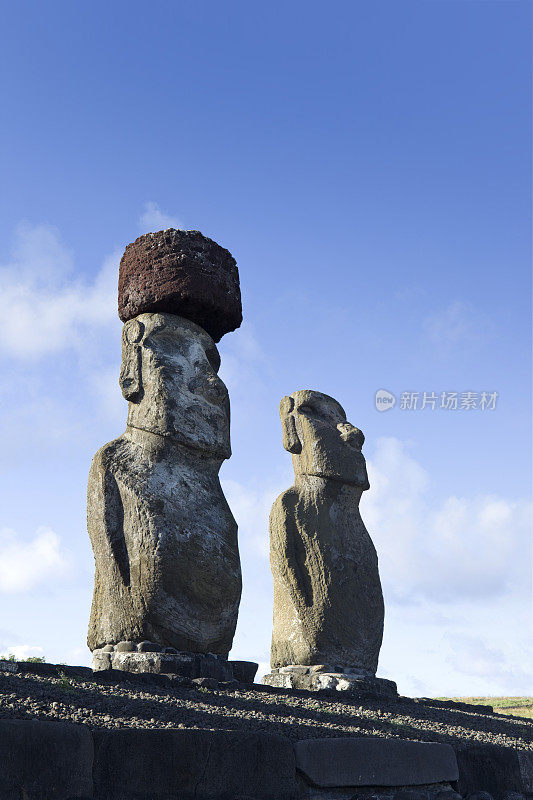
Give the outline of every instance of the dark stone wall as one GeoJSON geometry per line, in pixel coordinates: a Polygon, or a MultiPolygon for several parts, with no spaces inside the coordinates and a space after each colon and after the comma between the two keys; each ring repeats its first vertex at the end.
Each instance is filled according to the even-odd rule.
{"type": "MultiPolygon", "coordinates": [[[[88,727],[71,723],[18,719],[0,719],[0,800],[144,800],[230,800],[237,797],[261,800],[295,800],[308,796],[309,786],[298,771],[293,743],[287,737],[266,733],[241,733],[234,731],[187,729],[157,730],[127,729],[91,731],[88,727]]],[[[511,791],[528,794],[533,791],[533,753],[488,745],[459,747],[456,751],[459,768],[458,790],[464,796],[475,791],[487,791],[497,800],[501,800],[511,791]]],[[[316,788],[314,796],[319,797],[321,790],[316,788]]]]}

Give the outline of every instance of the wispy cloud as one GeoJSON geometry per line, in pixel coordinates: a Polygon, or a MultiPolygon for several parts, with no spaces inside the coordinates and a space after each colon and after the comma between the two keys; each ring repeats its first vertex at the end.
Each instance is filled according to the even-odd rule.
{"type": "Polygon", "coordinates": [[[436,507],[430,498],[430,479],[423,467],[411,456],[405,444],[394,438],[383,438],[378,441],[374,455],[368,465],[372,489],[363,496],[361,506],[362,516],[378,548],[382,578],[391,600],[404,603],[430,599],[440,602],[456,604],[467,599],[491,598],[512,591],[522,591],[526,595],[530,585],[529,562],[532,507],[528,500],[513,501],[497,496],[464,497],[452,496],[442,499],[436,507]]]}
{"type": "Polygon", "coordinates": [[[170,215],[162,211],[158,204],[152,201],[145,202],[144,210],[139,219],[139,229],[140,233],[147,233],[161,230],[165,230],[169,228],[182,229],[184,228],[182,221],[175,215],[170,215]]]}
{"type": "Polygon", "coordinates": [[[446,636],[451,650],[446,657],[446,661],[454,670],[475,680],[487,680],[494,681],[499,688],[512,694],[530,692],[532,685],[531,671],[527,667],[531,662],[533,652],[530,645],[527,652],[522,649],[521,660],[510,658],[508,653],[487,643],[479,636],[457,632],[446,636]]]}
{"type": "Polygon", "coordinates": [[[471,349],[486,341],[492,336],[493,327],[489,317],[471,304],[460,300],[456,300],[445,307],[430,314],[423,321],[424,331],[429,341],[436,347],[447,354],[458,347],[471,349]]]}
{"type": "Polygon", "coordinates": [[[268,521],[271,508],[275,499],[289,484],[279,484],[264,488],[251,487],[237,481],[224,478],[221,483],[232,512],[239,525],[239,537],[241,549],[250,551],[254,554],[268,559],[269,547],[268,521]]]}
{"type": "Polygon", "coordinates": [[[5,356],[28,360],[35,359],[65,350],[87,351],[104,328],[108,331],[117,318],[116,305],[116,288],[119,256],[118,252],[106,259],[93,280],[76,277],[71,253],[63,243],[57,230],[50,226],[24,224],[17,226],[11,257],[7,264],[0,265],[0,279],[2,286],[0,301],[2,324],[0,331],[0,350],[5,356]]]}
{"type": "Polygon", "coordinates": [[[70,564],[68,556],[62,547],[58,536],[51,528],[41,527],[36,532],[34,538],[28,541],[23,540],[14,530],[5,528],[0,530],[0,592],[9,593],[15,593],[26,592],[51,581],[67,577],[70,572],[70,564]]]}

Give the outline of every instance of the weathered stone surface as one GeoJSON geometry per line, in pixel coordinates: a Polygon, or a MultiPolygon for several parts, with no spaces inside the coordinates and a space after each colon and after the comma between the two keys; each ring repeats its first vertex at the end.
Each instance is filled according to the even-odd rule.
{"type": "Polygon", "coordinates": [[[236,624],[241,588],[241,575],[237,541],[237,526],[223,494],[218,476],[222,461],[230,455],[228,390],[217,374],[219,363],[218,351],[211,337],[199,325],[170,314],[143,314],[124,325],[121,382],[123,394],[130,402],[126,433],[99,450],[92,461],[88,487],[88,527],[95,557],[95,584],[88,639],[91,651],[123,641],[141,642],[146,640],[182,651],[225,654],[230,650],[236,624]]]}
{"type": "Polygon", "coordinates": [[[358,507],[362,492],[369,487],[365,460],[360,450],[365,436],[348,422],[341,406],[332,397],[305,389],[282,399],[280,407],[284,447],[293,454],[295,484],[275,501],[270,516],[270,554],[274,588],[274,615],[271,660],[272,668],[287,665],[338,664],[355,669],[361,675],[375,675],[382,638],[384,611],[376,551],[362,521],[358,507]]]}
{"type": "Polygon", "coordinates": [[[293,747],[289,740],[283,737],[264,733],[240,733],[229,731],[190,730],[146,731],[129,729],[109,732],[95,732],[95,800],[102,800],[146,800],[168,800],[172,798],[203,800],[208,798],[229,797],[240,794],[249,794],[256,798],[271,798],[275,800],[293,800],[301,794],[297,781],[293,747]]]}
{"type": "Polygon", "coordinates": [[[500,800],[508,791],[525,792],[533,792],[533,753],[526,751],[519,751],[494,745],[467,745],[455,747],[460,774],[458,790],[463,796],[473,792],[485,791],[491,794],[496,800],[500,800]]]}
{"type": "Polygon", "coordinates": [[[95,671],[106,669],[120,670],[137,673],[173,674],[191,678],[205,677],[223,681],[233,680],[234,676],[231,663],[224,659],[208,654],[185,652],[170,654],[159,652],[114,652],[110,654],[96,649],[93,653],[93,667],[95,671]]]}
{"type": "Polygon", "coordinates": [[[275,687],[311,691],[335,691],[346,692],[351,695],[366,698],[384,699],[398,697],[396,682],[366,675],[361,677],[344,673],[314,673],[310,667],[300,667],[298,668],[283,668],[263,676],[262,680],[263,684],[275,687]]]}
{"type": "Polygon", "coordinates": [[[93,787],[92,775],[93,757],[93,742],[90,732],[86,726],[69,723],[10,719],[1,719],[0,724],[0,797],[4,800],[62,800],[69,797],[74,798],[92,797],[93,787]]]}
{"type": "Polygon", "coordinates": [[[456,758],[452,747],[446,744],[422,742],[396,739],[347,737],[339,738],[304,740],[295,743],[296,764],[299,771],[314,784],[321,787],[366,786],[390,786],[419,785],[458,780],[458,773],[456,758]]]}
{"type": "Polygon", "coordinates": [[[237,661],[231,660],[229,663],[232,669],[234,678],[238,681],[245,684],[253,684],[259,665],[255,662],[243,661],[237,661]]]}
{"type": "Polygon", "coordinates": [[[517,758],[519,767],[521,784],[521,791],[533,793],[533,751],[517,751],[517,758]]]}
{"type": "Polygon", "coordinates": [[[137,648],[139,652],[160,652],[164,649],[161,646],[149,641],[143,641],[138,644],[137,648]]]}
{"type": "Polygon", "coordinates": [[[411,789],[403,789],[394,793],[392,800],[428,800],[428,792],[423,790],[411,789]]]}
{"type": "Polygon", "coordinates": [[[485,791],[478,791],[467,794],[466,800],[494,800],[493,796],[489,793],[485,791]]]}
{"type": "Polygon", "coordinates": [[[120,263],[119,280],[119,317],[125,322],[145,312],[164,312],[178,315],[196,323],[209,333],[216,343],[226,333],[239,327],[242,321],[242,312],[238,270],[234,259],[228,251],[198,231],[168,230],[143,235],[127,246],[120,263]]]}
{"type": "Polygon", "coordinates": [[[135,643],[131,641],[121,641],[116,644],[114,648],[115,652],[122,653],[133,652],[137,650],[137,647],[135,643]]]}

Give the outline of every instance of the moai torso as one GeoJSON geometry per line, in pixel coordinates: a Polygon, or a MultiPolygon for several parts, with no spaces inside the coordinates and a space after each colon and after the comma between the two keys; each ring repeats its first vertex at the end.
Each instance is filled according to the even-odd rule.
{"type": "Polygon", "coordinates": [[[237,543],[237,526],[221,489],[218,476],[221,461],[203,457],[201,463],[184,448],[143,431],[129,428],[124,435],[100,449],[94,457],[89,476],[88,497],[89,530],[96,561],[95,587],[88,642],[91,650],[126,640],[137,642],[145,640],[184,651],[228,654],[235,630],[241,587],[240,567],[237,543]]]}
{"type": "Polygon", "coordinates": [[[383,630],[384,609],[376,551],[361,518],[358,507],[362,491],[368,488],[366,467],[361,448],[364,438],[359,430],[346,422],[344,411],[335,400],[318,392],[300,391],[282,400],[280,411],[284,432],[284,445],[293,455],[296,483],[275,501],[270,518],[270,552],[274,586],[274,613],[271,664],[273,668],[291,665],[330,665],[335,668],[350,668],[364,675],[375,675],[383,630]]]}

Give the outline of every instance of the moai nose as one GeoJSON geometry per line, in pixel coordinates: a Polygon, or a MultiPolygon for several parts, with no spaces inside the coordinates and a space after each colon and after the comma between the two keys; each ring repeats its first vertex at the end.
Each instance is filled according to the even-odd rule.
{"type": "Polygon", "coordinates": [[[216,375],[210,378],[194,378],[189,381],[188,386],[189,390],[192,394],[196,394],[202,396],[210,402],[214,404],[222,404],[227,399],[227,390],[224,384],[216,375]]]}
{"type": "Polygon", "coordinates": [[[360,450],[364,443],[365,437],[361,430],[354,426],[348,422],[340,423],[337,427],[341,434],[343,440],[356,448],[360,450]]]}

